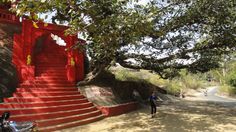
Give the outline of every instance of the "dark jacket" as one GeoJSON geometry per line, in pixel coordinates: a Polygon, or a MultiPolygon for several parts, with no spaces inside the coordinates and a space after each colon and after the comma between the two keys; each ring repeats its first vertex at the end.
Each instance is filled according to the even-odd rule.
{"type": "Polygon", "coordinates": [[[151,105],[155,105],[155,101],[157,100],[157,97],[152,95],[149,97],[149,100],[151,105]]]}

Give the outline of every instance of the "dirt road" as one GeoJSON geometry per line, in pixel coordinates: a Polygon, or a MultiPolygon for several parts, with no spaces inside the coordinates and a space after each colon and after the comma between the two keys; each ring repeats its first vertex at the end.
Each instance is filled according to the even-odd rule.
{"type": "Polygon", "coordinates": [[[64,130],[60,132],[236,132],[236,102],[227,102],[223,103],[219,102],[194,101],[189,101],[183,100],[185,101],[178,101],[159,106],[157,114],[155,118],[151,118],[149,113],[150,113],[149,107],[145,106],[135,111],[125,114],[118,116],[103,119],[103,120],[93,123],[82,126],[77,127],[64,130]]]}

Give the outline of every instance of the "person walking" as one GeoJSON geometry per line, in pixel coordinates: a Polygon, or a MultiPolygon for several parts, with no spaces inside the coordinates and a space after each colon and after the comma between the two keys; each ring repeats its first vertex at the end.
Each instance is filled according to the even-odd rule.
{"type": "Polygon", "coordinates": [[[153,118],[155,116],[156,112],[156,103],[157,97],[154,92],[153,92],[151,96],[149,98],[151,109],[151,117],[153,118]]]}

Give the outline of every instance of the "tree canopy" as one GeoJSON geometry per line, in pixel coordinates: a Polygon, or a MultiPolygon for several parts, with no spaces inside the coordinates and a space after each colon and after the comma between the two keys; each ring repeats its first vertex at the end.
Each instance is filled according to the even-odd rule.
{"type": "Polygon", "coordinates": [[[37,15],[41,13],[46,13],[55,12],[53,18],[53,22],[62,22],[66,23],[70,26],[68,33],[74,33],[81,32],[86,38],[87,43],[86,48],[91,59],[90,64],[93,75],[97,75],[102,70],[110,66],[112,61],[116,62],[125,67],[140,69],[145,69],[153,71],[157,73],[164,78],[176,76],[180,69],[185,68],[193,72],[205,72],[213,68],[218,67],[223,54],[228,54],[235,51],[236,42],[236,0],[219,0],[215,1],[211,0],[156,0],[150,0],[145,4],[141,4],[139,0],[34,0],[23,0],[18,2],[16,7],[13,10],[19,15],[26,15],[33,12],[35,16],[32,18],[38,19],[37,15]]]}

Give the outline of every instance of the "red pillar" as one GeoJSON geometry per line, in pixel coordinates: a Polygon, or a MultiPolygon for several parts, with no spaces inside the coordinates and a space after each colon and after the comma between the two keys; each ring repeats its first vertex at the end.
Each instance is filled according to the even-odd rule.
{"type": "Polygon", "coordinates": [[[32,65],[32,39],[33,31],[32,33],[33,27],[32,22],[29,20],[23,20],[22,31],[22,37],[23,39],[21,44],[22,46],[23,52],[21,53],[23,57],[22,56],[22,60],[19,60],[23,63],[22,64],[20,67],[20,73],[22,80],[22,81],[29,80],[33,80],[35,75],[35,66],[32,65]]]}
{"type": "Polygon", "coordinates": [[[67,73],[67,77],[68,81],[75,83],[77,81],[76,78],[76,72],[74,60],[73,50],[69,49],[73,44],[73,38],[71,36],[67,36],[67,46],[66,46],[69,50],[67,52],[67,63],[66,67],[67,73]]]}
{"type": "MultiPolygon", "coordinates": [[[[83,51],[81,51],[78,49],[70,49],[67,54],[68,58],[67,69],[67,76],[69,81],[73,82],[80,81],[84,79],[84,55],[83,51]]],[[[77,35],[73,36],[69,36],[67,37],[68,41],[67,48],[69,48],[69,47],[74,45],[77,44],[78,40],[77,35]]]]}

